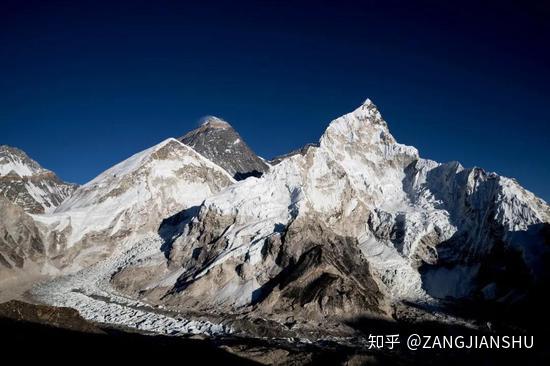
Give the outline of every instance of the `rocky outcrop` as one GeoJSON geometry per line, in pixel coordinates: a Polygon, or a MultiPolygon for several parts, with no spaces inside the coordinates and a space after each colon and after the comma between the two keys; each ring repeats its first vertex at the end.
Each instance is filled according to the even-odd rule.
{"type": "MultiPolygon", "coordinates": [[[[360,251],[356,239],[349,237],[343,237],[336,235],[326,228],[324,224],[313,219],[301,218],[292,222],[280,237],[274,236],[267,240],[262,252],[264,262],[270,254],[273,260],[281,270],[253,293],[252,303],[267,314],[300,317],[310,320],[321,320],[332,317],[345,318],[368,314],[380,314],[384,313],[382,294],[373,278],[367,261],[360,251]]],[[[246,274],[246,267],[241,272],[246,274]]]]}
{"type": "Polygon", "coordinates": [[[46,257],[46,249],[44,243],[43,233],[37,222],[20,207],[0,197],[0,210],[1,214],[0,225],[0,283],[4,283],[8,281],[12,280],[18,276],[30,276],[34,273],[39,272],[38,269],[44,264],[46,257]]]}

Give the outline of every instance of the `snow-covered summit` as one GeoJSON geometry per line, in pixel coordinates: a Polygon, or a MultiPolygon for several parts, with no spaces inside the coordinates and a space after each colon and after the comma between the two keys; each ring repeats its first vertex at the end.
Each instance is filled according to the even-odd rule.
{"type": "Polygon", "coordinates": [[[103,230],[109,228],[115,231],[132,228],[133,232],[138,232],[140,227],[150,228],[158,225],[159,221],[188,207],[200,204],[204,198],[235,182],[225,171],[176,139],[169,138],[154,146],[132,156],[102,173],[91,181],[81,187],[55,211],[55,216],[63,217],[67,214],[73,226],[72,243],[83,237],[87,232],[103,230]]]}
{"type": "Polygon", "coordinates": [[[169,138],[154,146],[132,156],[102,173],[91,181],[77,189],[74,194],[50,215],[36,216],[35,219],[47,228],[49,234],[47,242],[49,258],[57,258],[52,265],[58,268],[69,267],[75,269],[110,253],[116,248],[118,243],[136,239],[145,234],[157,231],[162,221],[190,207],[200,205],[205,198],[236,182],[224,170],[190,148],[173,138],[169,138]]]}
{"type": "Polygon", "coordinates": [[[21,177],[29,176],[46,172],[46,170],[33,160],[23,151],[17,148],[5,145],[0,145],[0,176],[11,175],[17,175],[21,177]]]}
{"type": "Polygon", "coordinates": [[[60,212],[91,205],[97,204],[97,200],[106,200],[105,196],[114,197],[124,192],[120,188],[113,192],[113,187],[126,187],[131,183],[135,183],[145,174],[153,176],[160,179],[164,176],[169,177],[174,171],[188,167],[203,167],[214,171],[229,181],[233,180],[225,171],[184,144],[173,138],[169,138],[153,146],[135,154],[105,171],[89,182],[85,184],[68,200],[55,211],[60,212]]]}
{"type": "MultiPolygon", "coordinates": [[[[389,146],[397,143],[390,132],[387,124],[375,104],[369,98],[365,103],[361,105],[353,111],[342,116],[336,119],[330,123],[320,140],[320,144],[330,148],[330,144],[334,143],[344,145],[360,144],[373,146],[380,145],[389,146]]],[[[409,147],[413,154],[416,149],[409,147]]]]}
{"type": "MultiPolygon", "coordinates": [[[[501,253],[520,258],[523,266],[533,273],[534,279],[541,275],[542,259],[535,254],[548,251],[541,236],[550,221],[550,209],[546,204],[511,180],[477,169],[465,169],[456,162],[444,164],[421,158],[414,147],[398,144],[376,106],[368,100],[355,110],[330,122],[318,145],[281,160],[259,179],[242,182],[206,199],[197,214],[173,245],[170,256],[172,263],[181,263],[180,278],[173,286],[185,289],[180,296],[171,292],[171,302],[186,304],[185,298],[204,299],[205,308],[216,303],[235,308],[257,302],[258,291],[274,291],[266,295],[272,307],[277,286],[272,284],[276,277],[293,270],[290,264],[304,261],[308,242],[324,247],[323,237],[353,238],[382,293],[393,302],[406,299],[415,301],[449,297],[460,298],[478,297],[499,298],[518,290],[512,282],[501,281],[496,269],[506,265],[501,253]],[[293,243],[288,233],[297,230],[305,241],[293,243]],[[200,249],[205,261],[188,259],[192,252],[200,249]],[[240,266],[247,269],[239,277],[231,273],[240,266]],[[211,243],[212,235],[218,238],[215,245],[211,243]]],[[[323,275],[312,268],[307,282],[321,281],[323,275]]],[[[349,311],[359,311],[360,301],[350,300],[349,311]]],[[[331,267],[329,272],[343,284],[347,281],[331,267]]],[[[350,261],[347,268],[361,268],[361,263],[350,261]]],[[[361,286],[372,288],[364,278],[361,286]]],[[[328,287],[317,291],[333,291],[328,287]]]]}
{"type": "Polygon", "coordinates": [[[51,211],[56,207],[74,191],[76,185],[63,182],[52,172],[40,166],[37,162],[32,159],[23,151],[17,148],[4,145],[0,145],[0,196],[5,197],[9,201],[21,207],[28,212],[33,213],[41,213],[51,211]]]}

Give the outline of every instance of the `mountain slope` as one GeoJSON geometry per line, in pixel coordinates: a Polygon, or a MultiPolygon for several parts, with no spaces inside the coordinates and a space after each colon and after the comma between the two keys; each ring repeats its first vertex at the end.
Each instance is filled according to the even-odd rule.
{"type": "Polygon", "coordinates": [[[38,213],[51,212],[65,199],[70,196],[77,187],[76,185],[63,182],[52,172],[43,168],[35,161],[29,158],[27,154],[17,148],[1,145],[0,148],[0,196],[4,197],[11,202],[21,207],[26,211],[30,213],[38,213]]]}
{"type": "Polygon", "coordinates": [[[50,214],[33,216],[34,220],[42,227],[43,244],[48,265],[54,268],[72,271],[89,265],[109,255],[120,243],[157,231],[162,220],[182,210],[199,204],[208,196],[233,183],[233,179],[223,170],[175,139],[167,139],[159,144],[135,155],[107,170],[88,183],[78,188],[71,197],[50,214]]]}
{"type": "Polygon", "coordinates": [[[216,117],[211,116],[206,118],[200,127],[188,133],[179,139],[183,143],[191,147],[202,155],[223,168],[237,180],[245,179],[249,176],[260,176],[269,169],[268,165],[252,151],[239,134],[232,128],[230,124],[216,117]]]}

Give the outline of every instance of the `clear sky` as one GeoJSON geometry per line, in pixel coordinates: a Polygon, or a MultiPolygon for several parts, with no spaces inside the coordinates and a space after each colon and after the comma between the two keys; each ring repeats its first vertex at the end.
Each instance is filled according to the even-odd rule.
{"type": "Polygon", "coordinates": [[[517,178],[522,185],[550,201],[550,31],[548,2],[489,2],[403,1],[309,2],[281,1],[227,2],[189,1],[63,1],[1,0],[0,5],[0,143],[16,146],[67,181],[83,183],[130,155],[171,136],[178,137],[196,126],[203,115],[216,115],[229,121],[259,155],[269,158],[317,140],[331,120],[354,109],[368,97],[377,104],[397,141],[417,147],[422,156],[443,162],[453,160],[517,178]]]}

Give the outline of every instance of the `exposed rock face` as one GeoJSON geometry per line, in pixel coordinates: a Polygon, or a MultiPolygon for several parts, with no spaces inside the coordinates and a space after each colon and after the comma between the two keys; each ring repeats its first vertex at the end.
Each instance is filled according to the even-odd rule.
{"type": "MultiPolygon", "coordinates": [[[[170,249],[170,266],[184,267],[173,287],[167,289],[168,295],[162,295],[165,304],[187,310],[191,308],[212,312],[237,310],[252,306],[257,313],[278,319],[291,316],[311,321],[316,319],[320,321],[326,317],[345,317],[367,313],[381,313],[382,296],[369,270],[369,265],[359,250],[357,241],[353,238],[337,236],[313,218],[295,220],[286,227],[280,226],[262,245],[255,254],[248,253],[243,256],[227,254],[228,239],[223,235],[234,225],[234,218],[220,217],[203,217],[203,221],[191,224],[189,234],[176,240],[170,249]],[[214,221],[219,231],[212,232],[209,228],[214,221]],[[223,262],[216,266],[217,261],[223,262]]],[[[132,269],[120,271],[113,279],[118,286],[136,276],[132,269]]],[[[160,279],[152,273],[148,273],[146,287],[160,279]]]]}
{"type": "Polygon", "coordinates": [[[45,259],[46,249],[43,242],[43,234],[38,224],[20,207],[13,204],[0,196],[0,210],[1,214],[0,225],[0,283],[9,281],[19,276],[29,276],[34,274],[39,267],[43,265],[45,259]]]}
{"type": "Polygon", "coordinates": [[[201,126],[183,136],[179,140],[224,169],[237,180],[241,180],[251,176],[259,177],[269,169],[268,165],[254,153],[238,133],[232,128],[230,124],[218,118],[210,116],[206,118],[201,126]]]}
{"type": "Polygon", "coordinates": [[[38,213],[51,212],[65,199],[70,196],[77,187],[76,185],[63,182],[52,172],[43,168],[35,161],[31,159],[22,151],[16,148],[3,145],[0,146],[0,196],[4,197],[13,203],[21,207],[26,211],[30,213],[38,213]]]}
{"type": "Polygon", "coordinates": [[[304,313],[304,318],[310,320],[320,320],[335,316],[343,318],[369,313],[382,313],[382,296],[370,272],[368,263],[358,248],[357,242],[354,238],[335,235],[322,224],[313,219],[301,218],[291,223],[280,239],[274,237],[266,242],[266,247],[262,248],[262,256],[275,255],[275,262],[282,270],[252,294],[252,302],[267,314],[277,314],[288,315],[289,309],[294,309],[293,313],[296,317],[304,313]]]}

